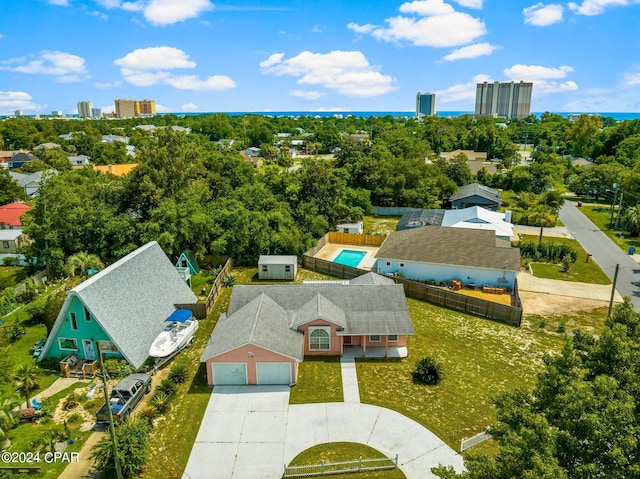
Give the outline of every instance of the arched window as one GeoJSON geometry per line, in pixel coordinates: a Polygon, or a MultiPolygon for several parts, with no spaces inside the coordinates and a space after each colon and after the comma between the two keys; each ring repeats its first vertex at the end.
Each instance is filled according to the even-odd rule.
{"type": "Polygon", "coordinates": [[[309,339],[309,350],[330,350],[330,335],[329,328],[310,328],[309,339]]]}

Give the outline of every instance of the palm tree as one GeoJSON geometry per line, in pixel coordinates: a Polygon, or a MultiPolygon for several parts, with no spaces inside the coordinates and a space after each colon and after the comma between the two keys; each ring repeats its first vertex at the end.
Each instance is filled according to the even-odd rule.
{"type": "Polygon", "coordinates": [[[86,252],[80,252],[69,257],[66,263],[66,269],[71,276],[78,274],[85,276],[89,269],[100,269],[104,268],[104,265],[98,256],[94,254],[90,254],[86,252]]]}
{"type": "Polygon", "coordinates": [[[38,370],[34,365],[28,364],[22,364],[16,371],[14,378],[16,381],[16,387],[21,390],[25,397],[26,403],[26,407],[32,407],[30,393],[37,385],[36,378],[38,370]]]}
{"type": "Polygon", "coordinates": [[[639,236],[640,232],[640,207],[638,206],[626,208],[623,218],[623,225],[631,236],[639,236]]]}
{"type": "Polygon", "coordinates": [[[20,401],[15,398],[15,396],[10,396],[6,397],[0,397],[0,449],[6,449],[10,446],[10,441],[7,436],[8,430],[16,423],[16,419],[12,411],[18,406],[20,405],[20,401]]]}

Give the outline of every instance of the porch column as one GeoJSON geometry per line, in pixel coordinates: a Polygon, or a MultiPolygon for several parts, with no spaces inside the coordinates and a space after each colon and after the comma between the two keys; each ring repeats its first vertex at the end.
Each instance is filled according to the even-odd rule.
{"type": "Polygon", "coordinates": [[[411,336],[407,334],[406,339],[407,337],[406,341],[407,355],[409,355],[410,349],[410,340],[411,336]]]}
{"type": "Polygon", "coordinates": [[[365,335],[363,336],[362,337],[362,344],[363,358],[367,357],[366,356],[366,348],[367,336],[365,335]]]}
{"type": "Polygon", "coordinates": [[[385,335],[385,358],[389,357],[388,356],[388,335],[385,335]]]}

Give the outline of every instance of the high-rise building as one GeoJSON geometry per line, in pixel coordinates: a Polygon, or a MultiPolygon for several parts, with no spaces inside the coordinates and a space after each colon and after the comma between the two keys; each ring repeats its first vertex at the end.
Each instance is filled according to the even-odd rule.
{"type": "Polygon", "coordinates": [[[14,115],[16,117],[20,117],[24,115],[23,111],[21,110],[15,110],[14,115]]]}
{"type": "Polygon", "coordinates": [[[416,96],[416,117],[420,118],[424,116],[432,116],[436,114],[436,94],[430,93],[422,93],[418,92],[416,96]]]}
{"type": "Polygon", "coordinates": [[[92,117],[95,118],[100,119],[103,117],[103,113],[102,108],[94,107],[92,109],[92,117]]]}
{"type": "Polygon", "coordinates": [[[486,82],[477,84],[475,108],[475,116],[489,116],[508,119],[515,118],[524,118],[529,116],[531,103],[532,89],[533,83],[529,82],[515,82],[498,82],[490,83],[486,82]]]}
{"type": "Polygon", "coordinates": [[[155,100],[150,100],[145,99],[143,100],[139,100],[135,101],[135,112],[137,116],[155,115],[156,111],[155,106],[155,100]]]}
{"type": "Polygon", "coordinates": [[[81,101],[77,103],[78,115],[81,118],[91,118],[93,117],[92,110],[93,106],[91,101],[81,101]]]}
{"type": "Polygon", "coordinates": [[[115,110],[117,118],[128,118],[135,117],[135,101],[126,99],[118,99],[114,101],[115,105],[115,110]]]}

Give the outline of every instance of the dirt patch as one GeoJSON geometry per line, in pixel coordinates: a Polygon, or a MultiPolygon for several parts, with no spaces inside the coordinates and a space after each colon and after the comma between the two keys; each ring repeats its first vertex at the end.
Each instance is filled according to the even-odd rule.
{"type": "Polygon", "coordinates": [[[532,315],[549,316],[574,312],[591,310],[608,305],[607,301],[598,300],[556,295],[551,294],[525,291],[520,291],[519,294],[522,302],[525,315],[532,315]]]}
{"type": "MultiPolygon", "coordinates": [[[[76,414],[80,415],[83,421],[80,427],[80,431],[87,431],[93,429],[95,422],[95,417],[83,407],[80,402],[74,407],[66,410],[64,406],[67,401],[66,397],[60,399],[52,416],[55,423],[61,424],[66,421],[68,421],[70,416],[76,414]]],[[[78,397],[83,398],[92,386],[88,385],[89,386],[74,389],[74,393],[78,395],[78,397]]]]}

